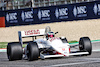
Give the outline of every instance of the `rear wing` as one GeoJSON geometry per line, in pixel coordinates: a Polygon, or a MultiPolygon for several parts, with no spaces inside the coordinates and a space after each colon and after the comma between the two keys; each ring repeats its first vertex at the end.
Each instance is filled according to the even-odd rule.
{"type": "Polygon", "coordinates": [[[22,38],[30,37],[43,36],[45,35],[45,29],[35,29],[37,30],[32,30],[22,31],[18,31],[19,41],[21,44],[22,46],[23,43],[22,38]]]}

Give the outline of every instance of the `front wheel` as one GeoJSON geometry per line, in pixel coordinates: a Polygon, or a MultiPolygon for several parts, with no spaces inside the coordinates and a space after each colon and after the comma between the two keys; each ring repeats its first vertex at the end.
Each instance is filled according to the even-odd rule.
{"type": "Polygon", "coordinates": [[[79,46],[80,51],[86,51],[90,53],[87,55],[91,55],[92,51],[92,47],[91,40],[90,41],[89,37],[82,37],[81,39],[80,37],[79,46]]]}

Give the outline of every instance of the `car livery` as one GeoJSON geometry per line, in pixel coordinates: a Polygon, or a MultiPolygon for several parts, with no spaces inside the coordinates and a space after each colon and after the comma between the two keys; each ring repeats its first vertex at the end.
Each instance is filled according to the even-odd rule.
{"type": "Polygon", "coordinates": [[[52,29],[48,26],[44,29],[29,30],[27,31],[18,31],[19,38],[19,42],[14,42],[8,43],[7,48],[7,54],[8,58],[10,61],[15,60],[21,60],[22,58],[24,59],[28,59],[30,61],[36,60],[40,58],[42,59],[54,57],[67,57],[75,55],[91,55],[92,53],[92,45],[90,40],[89,37],[81,37],[79,41],[79,44],[75,45],[70,45],[67,40],[66,37],[55,37],[55,35],[59,32],[55,32],[55,33],[50,30],[52,29]],[[26,38],[28,37],[32,37],[33,40],[28,42],[23,42],[22,38],[26,38]],[[79,46],[79,51],[73,51],[72,53],[71,48],[72,48],[76,47],[74,46],[79,46]],[[22,47],[23,44],[27,44],[25,48],[24,47],[24,51],[22,47]],[[42,38],[37,38],[37,37],[41,37],[42,38]]]}

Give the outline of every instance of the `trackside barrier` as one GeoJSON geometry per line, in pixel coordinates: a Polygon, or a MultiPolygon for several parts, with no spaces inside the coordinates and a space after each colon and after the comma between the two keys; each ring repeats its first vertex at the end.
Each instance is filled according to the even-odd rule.
{"type": "Polygon", "coordinates": [[[57,22],[66,21],[79,20],[94,19],[100,18],[100,1],[94,1],[92,2],[86,2],[80,3],[70,4],[60,5],[54,6],[44,7],[34,8],[20,9],[14,10],[0,11],[1,14],[2,12],[5,17],[5,25],[6,27],[13,26],[26,25],[39,24],[48,23],[57,22]]]}
{"type": "Polygon", "coordinates": [[[5,17],[0,17],[0,27],[5,27],[5,17]]]}

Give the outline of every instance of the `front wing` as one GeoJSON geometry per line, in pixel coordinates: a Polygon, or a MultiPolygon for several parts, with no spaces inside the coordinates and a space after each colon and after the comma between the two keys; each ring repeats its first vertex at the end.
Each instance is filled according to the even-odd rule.
{"type": "MultiPolygon", "coordinates": [[[[67,57],[69,57],[62,54],[52,55],[46,55],[40,54],[40,58],[42,59],[55,57],[65,57],[63,56],[67,57]]],[[[88,53],[90,52],[78,52],[76,53],[69,53],[69,56],[80,55],[90,54],[88,53]]]]}

